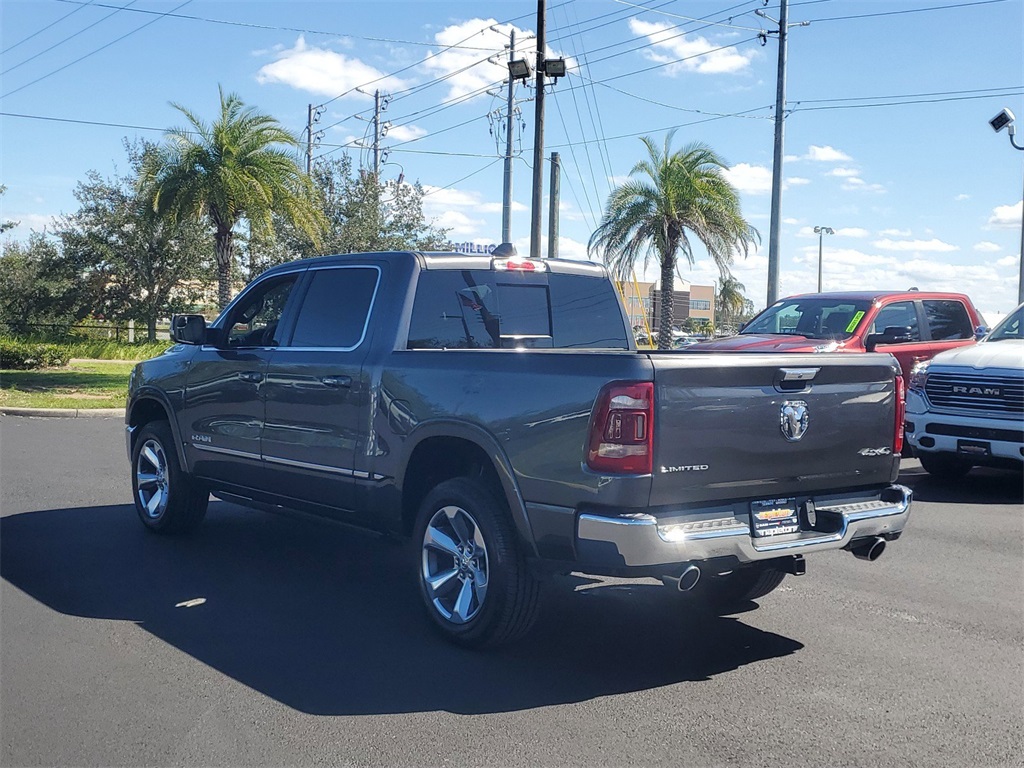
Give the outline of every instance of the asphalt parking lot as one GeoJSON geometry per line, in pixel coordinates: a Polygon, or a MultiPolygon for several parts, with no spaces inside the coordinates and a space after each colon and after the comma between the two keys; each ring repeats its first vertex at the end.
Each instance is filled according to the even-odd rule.
{"type": "Polygon", "coordinates": [[[742,613],[714,619],[688,611],[669,590],[653,584],[569,577],[551,586],[539,625],[522,644],[494,652],[469,652],[448,645],[431,634],[412,591],[408,551],[398,544],[320,521],[270,515],[215,501],[198,535],[175,539],[150,536],[134,518],[121,420],[1,417],[0,430],[0,765],[202,765],[790,766],[795,765],[1020,766],[1024,757],[1024,515],[1021,476],[979,469],[957,484],[939,484],[908,460],[901,480],[916,490],[909,530],[874,564],[836,552],[808,557],[808,571],[742,613]]]}

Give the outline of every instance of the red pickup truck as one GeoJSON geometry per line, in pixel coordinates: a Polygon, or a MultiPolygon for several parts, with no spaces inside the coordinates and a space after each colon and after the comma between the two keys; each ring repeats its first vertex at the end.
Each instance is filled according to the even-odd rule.
{"type": "Polygon", "coordinates": [[[686,348],[691,352],[726,351],[781,352],[889,352],[900,362],[907,385],[913,365],[948,349],[972,344],[984,334],[983,319],[969,298],[964,294],[912,291],[847,292],[798,295],[780,300],[762,312],[742,328],[738,335],[700,343],[686,348]]]}

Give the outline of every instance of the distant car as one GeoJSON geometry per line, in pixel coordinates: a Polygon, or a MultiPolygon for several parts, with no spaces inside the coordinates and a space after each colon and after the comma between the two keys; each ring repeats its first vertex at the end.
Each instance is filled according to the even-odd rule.
{"type": "Polygon", "coordinates": [[[699,343],[688,347],[687,352],[725,351],[730,352],[856,352],[875,351],[892,353],[899,360],[906,384],[914,365],[946,350],[974,344],[985,332],[983,318],[965,294],[911,291],[878,291],[810,294],[784,298],[763,311],[741,329],[738,335],[699,343]]]}
{"type": "Polygon", "coordinates": [[[925,470],[934,475],[949,478],[963,476],[975,465],[1024,468],[1024,321],[1023,303],[1010,313],[977,346],[945,352],[917,365],[913,371],[907,399],[906,437],[925,470]]]}

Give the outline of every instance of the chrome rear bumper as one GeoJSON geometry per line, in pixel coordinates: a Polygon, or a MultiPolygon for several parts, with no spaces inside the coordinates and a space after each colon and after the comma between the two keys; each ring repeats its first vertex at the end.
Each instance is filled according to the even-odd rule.
{"type": "Polygon", "coordinates": [[[749,524],[734,516],[695,520],[692,515],[658,519],[652,515],[609,516],[587,513],[579,515],[577,527],[577,548],[582,560],[599,560],[602,564],[631,567],[668,565],[708,560],[723,557],[734,557],[744,563],[792,555],[804,555],[820,551],[844,548],[857,539],[901,533],[909,517],[912,491],[903,485],[892,485],[876,500],[819,505],[815,513],[834,522],[827,532],[808,530],[786,535],[758,538],[752,536],[749,524]]]}

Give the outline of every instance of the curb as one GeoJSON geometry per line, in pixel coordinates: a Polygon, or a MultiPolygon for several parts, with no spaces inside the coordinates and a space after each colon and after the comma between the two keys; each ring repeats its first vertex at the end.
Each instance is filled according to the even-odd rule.
{"type": "Polygon", "coordinates": [[[38,417],[73,418],[104,418],[123,417],[125,409],[110,408],[88,409],[56,408],[34,408],[0,407],[0,414],[7,416],[38,417]]]}

